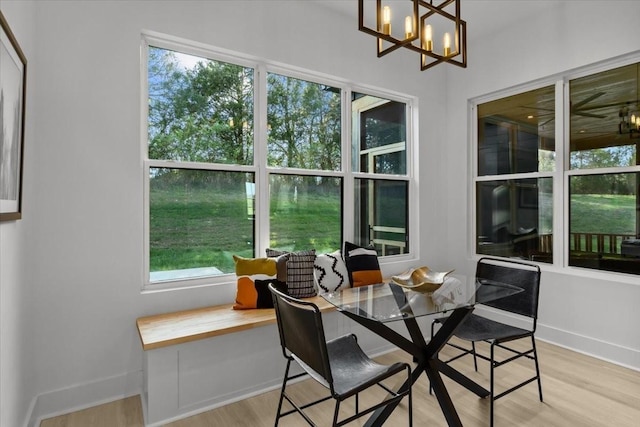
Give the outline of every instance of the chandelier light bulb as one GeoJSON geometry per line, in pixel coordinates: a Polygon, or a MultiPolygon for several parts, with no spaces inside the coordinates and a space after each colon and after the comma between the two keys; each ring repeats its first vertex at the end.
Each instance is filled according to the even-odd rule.
{"type": "Polygon", "coordinates": [[[391,10],[389,6],[384,6],[383,11],[382,33],[386,35],[390,35],[391,33],[391,10]]]}
{"type": "Polygon", "coordinates": [[[413,20],[410,15],[405,18],[405,38],[407,39],[412,37],[413,35],[413,20]]]}
{"type": "Polygon", "coordinates": [[[443,39],[444,47],[444,56],[449,56],[451,53],[451,40],[450,35],[448,32],[444,34],[444,41],[443,39]]]}
{"type": "Polygon", "coordinates": [[[424,29],[423,36],[423,49],[429,52],[433,50],[432,28],[432,26],[430,25],[426,25],[424,29]]]}

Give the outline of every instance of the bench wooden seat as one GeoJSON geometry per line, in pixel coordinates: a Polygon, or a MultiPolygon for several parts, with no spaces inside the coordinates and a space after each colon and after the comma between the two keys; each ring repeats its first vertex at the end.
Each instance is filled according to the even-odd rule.
{"type": "MultiPolygon", "coordinates": [[[[221,305],[155,315],[138,318],[136,322],[142,344],[143,350],[150,350],[231,333],[276,323],[275,309],[232,310],[233,304],[221,305]]],[[[324,312],[336,309],[320,296],[304,299],[313,302],[324,312]]]]}

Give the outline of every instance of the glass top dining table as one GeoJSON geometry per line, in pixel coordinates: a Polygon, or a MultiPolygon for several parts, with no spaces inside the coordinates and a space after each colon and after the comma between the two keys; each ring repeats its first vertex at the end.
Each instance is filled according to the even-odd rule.
{"type": "MultiPolygon", "coordinates": [[[[344,289],[334,292],[320,294],[323,298],[348,317],[413,356],[415,364],[412,371],[411,379],[400,386],[399,390],[403,390],[412,385],[424,372],[427,376],[448,426],[463,426],[461,421],[441,376],[442,374],[462,385],[480,397],[488,397],[489,391],[449,365],[439,359],[439,352],[454,333],[456,329],[473,310],[476,305],[482,303],[489,303],[498,299],[517,296],[523,290],[515,286],[487,279],[456,277],[449,276],[441,286],[432,292],[420,292],[391,282],[344,289]],[[416,319],[427,315],[438,315],[446,319],[436,333],[426,340],[416,319]],[[409,333],[409,338],[389,326],[390,322],[403,322],[409,333]]],[[[367,427],[383,426],[394,408],[390,405],[374,412],[363,426],[367,427]]]]}
{"type": "Polygon", "coordinates": [[[428,315],[444,314],[457,308],[482,303],[486,303],[522,292],[521,288],[508,284],[485,279],[469,279],[454,277],[446,280],[444,284],[435,291],[425,292],[418,291],[390,282],[358,287],[346,288],[338,291],[321,294],[324,299],[336,307],[340,311],[384,323],[409,318],[415,318],[428,315]]]}

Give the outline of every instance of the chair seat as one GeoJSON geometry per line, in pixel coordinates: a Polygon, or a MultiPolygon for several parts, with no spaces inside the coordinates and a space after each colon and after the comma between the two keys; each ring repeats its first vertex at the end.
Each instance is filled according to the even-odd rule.
{"type": "Polygon", "coordinates": [[[499,341],[506,338],[515,339],[526,336],[531,335],[531,331],[495,321],[472,313],[462,323],[455,332],[455,336],[468,341],[499,341]]]}
{"type": "Polygon", "coordinates": [[[329,356],[334,389],[335,393],[342,399],[349,397],[379,382],[384,379],[401,371],[406,368],[404,364],[399,362],[389,365],[383,365],[376,362],[369,358],[362,350],[358,344],[354,335],[346,335],[327,342],[327,348],[329,356]]]}

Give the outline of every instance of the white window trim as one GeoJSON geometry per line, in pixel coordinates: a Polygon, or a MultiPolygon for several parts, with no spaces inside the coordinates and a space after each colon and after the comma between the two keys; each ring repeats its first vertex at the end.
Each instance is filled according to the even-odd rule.
{"type": "Polygon", "coordinates": [[[416,97],[351,82],[331,76],[276,62],[153,31],[143,30],[141,36],[140,116],[141,166],[143,173],[143,261],[142,293],[234,283],[236,278],[235,274],[230,274],[156,282],[150,282],[149,201],[150,182],[149,169],[153,167],[196,167],[200,169],[254,173],[256,185],[256,236],[255,249],[257,254],[264,253],[269,241],[269,211],[263,207],[269,205],[268,192],[258,189],[258,182],[263,189],[269,185],[269,173],[338,177],[343,179],[343,241],[354,235],[354,223],[347,218],[353,218],[354,178],[366,178],[407,181],[409,185],[408,203],[409,229],[412,236],[410,253],[379,258],[381,265],[418,259],[420,250],[418,211],[419,203],[419,192],[417,176],[418,166],[418,121],[416,97]],[[254,165],[244,165],[205,164],[148,159],[147,126],[148,101],[147,62],[149,45],[254,69],[254,165]],[[340,88],[342,96],[342,162],[340,171],[269,167],[258,159],[266,159],[267,137],[266,114],[258,114],[267,110],[267,73],[275,73],[311,82],[340,88]],[[407,175],[364,174],[351,171],[351,92],[357,92],[407,104],[407,142],[406,146],[407,175]]]}

